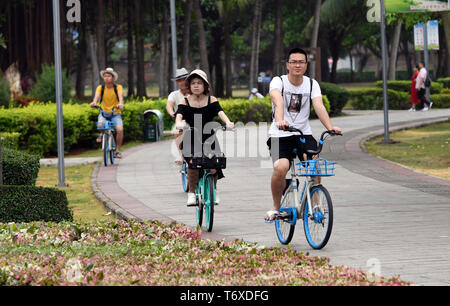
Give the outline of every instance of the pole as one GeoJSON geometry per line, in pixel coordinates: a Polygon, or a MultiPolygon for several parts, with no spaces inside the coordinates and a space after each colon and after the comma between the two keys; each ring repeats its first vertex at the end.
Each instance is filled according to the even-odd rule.
{"type": "MultiPolygon", "coordinates": [[[[175,4],[175,0],[170,0],[170,12],[171,18],[170,16],[171,24],[171,31],[172,51],[172,74],[174,78],[176,73],[177,67],[177,45],[176,24],[175,4]]],[[[177,82],[173,81],[173,90],[177,89],[176,83],[177,82]]]]}
{"type": "MultiPolygon", "coordinates": [[[[424,63],[427,73],[428,75],[429,73],[429,59],[428,40],[428,22],[424,22],[423,38],[424,42],[424,63]]],[[[428,87],[426,87],[426,96],[428,101],[430,101],[430,88],[428,87]]],[[[424,107],[426,106],[425,104],[424,107]]]]}
{"type": "Polygon", "coordinates": [[[58,165],[59,187],[66,187],[65,181],[64,164],[64,146],[63,123],[62,98],[62,85],[61,52],[60,25],[60,11],[59,0],[53,0],[53,18],[54,40],[55,71],[56,105],[57,103],[57,136],[58,158],[58,165]]]}
{"type": "Polygon", "coordinates": [[[384,0],[380,0],[381,8],[381,33],[382,55],[382,67],[383,89],[384,113],[384,142],[388,143],[390,142],[389,133],[389,127],[388,110],[389,110],[387,90],[387,50],[385,24],[385,11],[384,0]]]}

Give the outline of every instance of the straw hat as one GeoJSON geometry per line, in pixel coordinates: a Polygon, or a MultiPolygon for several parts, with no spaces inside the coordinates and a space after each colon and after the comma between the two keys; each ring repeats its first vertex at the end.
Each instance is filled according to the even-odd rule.
{"type": "Polygon", "coordinates": [[[118,77],[118,73],[112,68],[106,68],[106,69],[101,71],[100,74],[103,77],[104,74],[107,73],[112,75],[114,79],[114,81],[117,81],[118,77]]]}
{"type": "Polygon", "coordinates": [[[207,75],[203,70],[197,69],[195,70],[193,70],[189,75],[186,81],[190,81],[192,78],[196,76],[201,78],[206,84],[210,85],[208,79],[207,80],[207,75]]]}
{"type": "Polygon", "coordinates": [[[172,81],[177,81],[175,80],[183,79],[187,78],[189,74],[187,70],[184,68],[180,68],[182,69],[178,69],[177,68],[176,73],[174,78],[172,78],[172,81]]]}

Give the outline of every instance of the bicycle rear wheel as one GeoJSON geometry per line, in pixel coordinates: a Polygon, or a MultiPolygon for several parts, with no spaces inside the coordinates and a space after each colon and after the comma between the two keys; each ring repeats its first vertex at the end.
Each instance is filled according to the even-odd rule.
{"type": "Polygon", "coordinates": [[[315,249],[322,249],[327,243],[331,234],[333,223],[333,210],[331,198],[329,193],[325,187],[320,185],[312,187],[310,192],[312,204],[311,204],[313,211],[310,215],[308,205],[304,205],[304,227],[306,238],[310,246],[315,249]]]}
{"type": "Polygon", "coordinates": [[[295,197],[294,193],[296,190],[289,184],[293,184],[290,180],[286,180],[287,187],[284,192],[281,201],[280,213],[282,214],[282,217],[275,220],[275,226],[276,232],[278,239],[281,243],[286,245],[289,244],[293,237],[297,216],[295,205],[295,197]]]}
{"type": "Polygon", "coordinates": [[[104,161],[104,165],[107,166],[108,166],[109,158],[109,146],[108,135],[105,133],[104,132],[102,139],[103,157],[104,161]]]}
{"type": "Polygon", "coordinates": [[[206,227],[208,232],[211,232],[213,227],[214,213],[215,191],[214,183],[214,179],[213,175],[208,175],[206,178],[204,194],[205,202],[205,207],[206,227]]]}
{"type": "Polygon", "coordinates": [[[183,161],[182,165],[181,166],[181,172],[180,170],[181,175],[182,187],[185,192],[188,192],[189,188],[188,187],[188,166],[186,161],[183,161]]]}

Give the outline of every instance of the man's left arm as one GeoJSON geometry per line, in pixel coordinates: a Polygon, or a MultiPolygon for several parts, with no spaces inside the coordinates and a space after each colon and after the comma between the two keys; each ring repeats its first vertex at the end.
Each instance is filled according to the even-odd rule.
{"type": "Polygon", "coordinates": [[[322,97],[321,96],[312,99],[312,103],[316,114],[321,122],[327,130],[333,130],[339,133],[341,133],[342,132],[340,128],[332,125],[331,120],[327,111],[323,103],[322,97]]]}

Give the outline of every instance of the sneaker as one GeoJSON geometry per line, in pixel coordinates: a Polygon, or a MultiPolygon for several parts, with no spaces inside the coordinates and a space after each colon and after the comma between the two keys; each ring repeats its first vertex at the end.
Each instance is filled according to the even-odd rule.
{"type": "Polygon", "coordinates": [[[188,193],[187,207],[188,206],[195,206],[197,205],[196,198],[196,194],[194,193],[188,193]]]}
{"type": "Polygon", "coordinates": [[[215,205],[219,205],[220,201],[220,198],[217,192],[217,191],[216,189],[215,200],[215,205]]]}
{"type": "Polygon", "coordinates": [[[433,104],[434,103],[430,101],[429,109],[431,109],[433,104]]]}
{"type": "Polygon", "coordinates": [[[422,111],[428,111],[430,109],[428,107],[424,107],[422,111]]]}
{"type": "Polygon", "coordinates": [[[417,110],[415,108],[411,108],[410,107],[409,112],[414,112],[417,110]]]}

